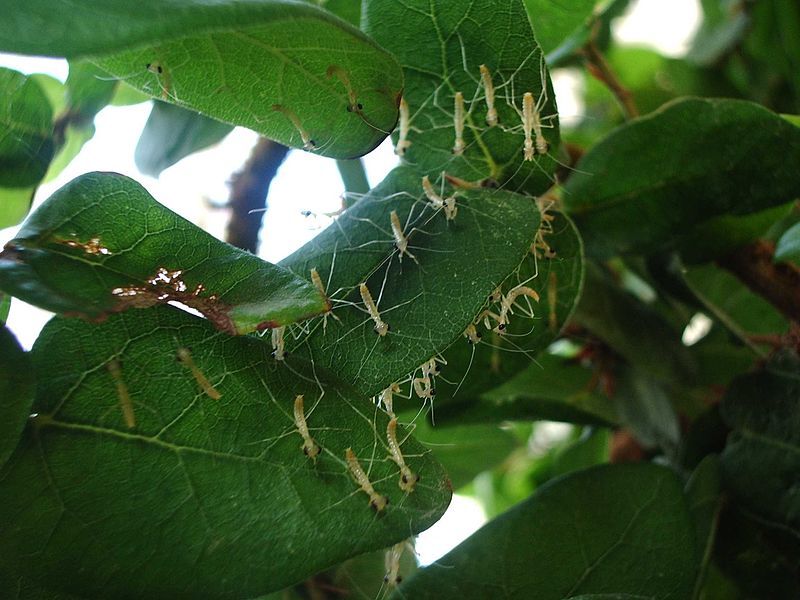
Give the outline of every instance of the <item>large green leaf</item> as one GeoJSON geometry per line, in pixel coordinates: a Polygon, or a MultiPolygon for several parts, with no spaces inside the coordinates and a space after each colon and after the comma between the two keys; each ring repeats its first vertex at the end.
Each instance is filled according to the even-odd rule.
{"type": "MultiPolygon", "coordinates": [[[[472,344],[465,338],[456,341],[443,355],[447,363],[445,375],[437,385],[437,402],[441,404],[470,404],[475,402],[480,394],[502,384],[521,371],[528,369],[533,378],[537,370],[532,365],[536,355],[552,342],[572,315],[581,295],[584,272],[582,241],[572,221],[561,213],[549,211],[541,232],[549,250],[535,249],[536,254],[529,254],[512,278],[503,283],[502,292],[506,295],[515,285],[523,285],[536,291],[541,299],[537,302],[521,297],[503,336],[488,330],[483,322],[475,324],[482,340],[477,344],[472,344]]],[[[512,413],[523,419],[526,408],[519,413],[509,405],[505,418],[513,418],[512,413]]],[[[488,307],[495,313],[501,312],[498,303],[487,302],[488,307]]],[[[508,395],[502,401],[513,400],[508,395]]],[[[489,324],[493,327],[497,324],[490,320],[489,324]]],[[[500,401],[497,396],[489,400],[500,401]]]]}
{"type": "Polygon", "coordinates": [[[22,349],[12,333],[4,326],[0,324],[0,467],[3,465],[16,447],[30,412],[34,397],[34,380],[29,357],[22,349]]]}
{"type": "Polygon", "coordinates": [[[721,458],[721,466],[725,485],[746,508],[770,523],[776,524],[800,538],[800,495],[797,484],[797,476],[800,471],[800,358],[788,353],[775,358],[765,371],[744,375],[732,382],[721,406],[722,417],[733,430],[721,458]]]}
{"type": "Polygon", "coordinates": [[[489,523],[466,541],[432,565],[420,571],[399,589],[398,597],[425,599],[535,598],[539,600],[556,600],[589,593],[624,593],[655,599],[685,600],[691,592],[696,568],[693,526],[679,479],[666,468],[643,464],[639,465],[593,467],[553,481],[540,488],[534,496],[489,523]]]}
{"type": "Polygon", "coordinates": [[[45,587],[78,595],[135,598],[171,597],[244,598],[284,587],[351,556],[388,546],[430,526],[443,512],[450,498],[449,483],[429,452],[399,429],[405,463],[422,478],[411,494],[399,489],[399,469],[389,457],[386,417],[359,394],[331,380],[322,370],[294,356],[281,363],[271,360],[269,344],[251,337],[231,337],[214,330],[208,323],[167,306],[144,312],[133,311],[113,316],[100,325],[57,317],[46,326],[33,351],[35,373],[41,377],[32,417],[21,444],[0,474],[0,569],[30,577],[45,587]],[[378,493],[387,495],[391,503],[377,514],[350,474],[344,457],[351,447],[378,493]],[[295,396],[303,393],[307,428],[322,452],[312,461],[302,450],[303,443],[292,416],[295,396]]]}
{"type": "Polygon", "coordinates": [[[314,267],[325,283],[339,321],[317,322],[310,334],[289,349],[302,349],[320,364],[336,370],[342,378],[355,384],[363,394],[375,394],[397,381],[460,338],[468,324],[476,318],[491,291],[514,273],[528,253],[540,222],[536,204],[527,197],[500,190],[461,191],[457,198],[458,214],[449,222],[441,210],[434,210],[423,198],[420,173],[407,166],[393,171],[378,187],[339,217],[334,224],[280,264],[306,278],[314,267]],[[384,337],[379,336],[359,294],[359,284],[365,281],[389,330],[384,337]],[[390,228],[390,213],[395,210],[409,240],[408,249],[418,261],[406,256],[400,262],[390,228]]]}
{"type": "Polygon", "coordinates": [[[234,128],[230,125],[191,111],[160,101],[155,101],[149,117],[136,147],[135,158],[137,166],[142,173],[156,177],[164,170],[188,155],[219,142],[234,128]]]}
{"type": "Polygon", "coordinates": [[[683,233],[720,214],[743,215],[785,203],[800,195],[800,172],[793,167],[800,159],[800,130],[758,104],[735,100],[714,100],[689,98],[671,102],[656,112],[631,122],[615,130],[586,154],[566,184],[565,205],[573,215],[592,255],[607,256],[619,252],[648,252],[668,245],[676,231],[683,233]]]}
{"type": "Polygon", "coordinates": [[[370,152],[392,129],[397,119],[397,104],[403,86],[401,69],[394,59],[353,26],[314,5],[286,0],[255,0],[208,2],[201,0],[144,0],[134,3],[123,0],[91,0],[75,5],[52,4],[49,0],[36,0],[7,7],[0,29],[0,48],[14,52],[74,57],[91,57],[99,66],[140,89],[227,122],[246,126],[289,146],[307,148],[329,157],[348,158],[370,152]],[[304,140],[293,119],[309,134],[304,140]]]}
{"type": "Polygon", "coordinates": [[[49,100],[37,82],[16,71],[0,67],[0,97],[4,98],[0,105],[0,229],[19,223],[28,211],[35,188],[45,175],[54,153],[53,126],[53,114],[49,100]]]}
{"type": "Polygon", "coordinates": [[[444,172],[468,180],[512,181],[510,186],[536,194],[550,187],[559,140],[558,116],[554,94],[542,52],[535,39],[522,0],[499,3],[491,0],[372,0],[366,3],[362,25],[367,32],[397,57],[404,69],[406,85],[403,96],[409,107],[409,146],[404,154],[405,160],[432,176],[444,172]],[[538,105],[543,135],[549,146],[549,155],[537,154],[532,161],[523,160],[524,133],[522,125],[523,95],[529,91],[538,105]],[[479,69],[483,63],[489,69],[493,82],[498,125],[488,126],[486,96],[479,69]],[[464,151],[456,156],[455,103],[459,91],[464,98],[464,151]]]}
{"type": "Polygon", "coordinates": [[[57,192],[35,212],[0,255],[0,289],[49,310],[98,319],[110,313],[132,308],[143,308],[166,302],[180,302],[201,312],[219,329],[234,334],[283,325],[326,311],[327,302],[313,286],[287,271],[219,241],[156,202],[138,183],[119,174],[92,173],[77,178],[57,192]]]}

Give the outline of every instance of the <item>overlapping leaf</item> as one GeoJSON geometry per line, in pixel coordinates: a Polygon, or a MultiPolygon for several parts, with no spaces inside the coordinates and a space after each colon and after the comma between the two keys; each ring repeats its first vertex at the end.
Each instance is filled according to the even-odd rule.
{"type": "Polygon", "coordinates": [[[166,306],[114,315],[100,326],[57,317],[46,326],[33,351],[35,372],[42,376],[31,421],[20,446],[0,474],[0,570],[25,576],[46,588],[85,596],[243,598],[282,588],[348,557],[393,544],[431,525],[442,514],[450,498],[449,486],[441,468],[418,443],[398,430],[407,466],[422,477],[411,494],[399,489],[399,469],[390,459],[386,434],[387,418],[360,395],[328,378],[321,369],[293,356],[281,363],[271,359],[269,346],[258,339],[223,335],[206,322],[166,306]],[[369,508],[369,499],[350,475],[345,460],[345,448],[353,448],[377,493],[387,495],[391,503],[377,515],[369,508]],[[303,453],[303,441],[292,416],[295,396],[302,393],[309,434],[323,450],[314,462],[303,453]]]}
{"type": "Polygon", "coordinates": [[[510,181],[511,189],[523,189],[535,195],[550,187],[559,141],[558,116],[554,94],[542,52],[535,39],[522,0],[513,0],[499,4],[491,0],[372,0],[366,3],[362,27],[383,46],[393,53],[403,66],[406,81],[403,96],[409,107],[408,147],[403,155],[408,162],[429,175],[437,175],[442,171],[467,180],[510,181]],[[522,123],[523,95],[531,92],[542,126],[542,135],[549,145],[548,156],[536,154],[533,161],[522,160],[525,135],[522,123]],[[486,88],[481,82],[481,64],[488,68],[493,83],[498,121],[493,127],[487,124],[486,88]],[[456,96],[460,91],[464,100],[464,151],[454,155],[456,144],[456,96]]]}
{"type": "Polygon", "coordinates": [[[326,328],[318,321],[310,335],[292,348],[303,348],[317,363],[333,369],[369,396],[403,377],[459,338],[481,309],[489,294],[520,266],[535,238],[540,217],[535,203],[528,197],[497,190],[461,191],[457,197],[458,215],[449,222],[441,210],[434,210],[424,198],[420,174],[410,167],[401,167],[392,172],[382,184],[338,218],[334,224],[280,264],[307,278],[312,268],[317,270],[332,300],[337,321],[328,318],[326,328]],[[383,321],[390,326],[386,336],[379,336],[356,288],[365,280],[383,321]],[[391,232],[390,213],[395,210],[409,240],[408,250],[417,260],[405,255],[401,261],[391,232]]]}
{"type": "Polygon", "coordinates": [[[800,130],[762,106],[745,101],[688,98],[674,101],[648,116],[635,120],[615,130],[586,154],[566,184],[565,205],[576,221],[587,244],[587,253],[596,256],[607,256],[620,252],[648,252],[668,246],[676,231],[682,233],[722,214],[744,215],[786,203],[800,195],[800,172],[792,166],[800,162],[800,130]]]}
{"type": "MultiPolygon", "coordinates": [[[[445,376],[437,381],[437,401],[442,407],[452,403],[455,410],[444,417],[455,416],[458,410],[476,402],[481,394],[504,383],[510,378],[531,366],[536,356],[552,342],[572,315],[581,295],[584,274],[583,251],[580,237],[572,221],[561,213],[547,211],[547,218],[536,240],[542,247],[534,248],[517,270],[501,287],[502,294],[507,294],[516,286],[532,288],[539,296],[538,302],[527,296],[519,296],[503,335],[484,327],[487,321],[493,330],[498,324],[492,319],[479,319],[475,326],[482,339],[478,344],[470,344],[466,337],[456,341],[443,355],[448,366],[442,368],[445,376]]],[[[500,303],[487,300],[485,308],[496,314],[501,311],[500,303]]],[[[526,412],[505,406],[522,419],[526,412]]],[[[477,418],[482,409],[476,406],[468,409],[477,418]]],[[[538,369],[530,371],[532,378],[538,369]]]]}
{"type": "Polygon", "coordinates": [[[233,334],[286,324],[326,311],[326,301],[312,285],[287,271],[219,241],[156,202],[138,183],[118,174],[91,173],[78,178],[60,190],[38,209],[0,255],[0,289],[47,309],[96,319],[129,308],[143,308],[166,302],[180,302],[201,312],[219,329],[233,334]]]}
{"type": "Polygon", "coordinates": [[[135,158],[137,166],[142,173],[158,177],[162,171],[185,157],[221,141],[234,127],[194,112],[164,102],[156,101],[153,105],[150,115],[136,147],[135,158]]]}
{"type": "Polygon", "coordinates": [[[52,108],[46,96],[36,81],[18,72],[0,67],[0,164],[0,228],[11,226],[21,221],[28,211],[36,187],[45,175],[55,150],[52,128],[53,124],[52,108]]]}
{"type": "Polygon", "coordinates": [[[800,361],[795,354],[787,353],[775,358],[766,371],[744,375],[733,381],[721,406],[722,417],[733,430],[721,459],[723,478],[726,486],[748,510],[798,537],[800,533],[800,498],[797,487],[797,475],[800,471],[800,361]]]}
{"type": "Polygon", "coordinates": [[[4,326],[0,324],[0,467],[4,464],[13,451],[17,444],[29,415],[34,396],[34,380],[30,364],[30,360],[10,331],[4,326]]]}
{"type": "Polygon", "coordinates": [[[283,0],[246,0],[242,2],[206,2],[199,0],[143,0],[134,4],[123,0],[92,0],[76,5],[53,4],[44,0],[9,5],[0,28],[0,48],[16,52],[73,57],[91,57],[98,65],[137,88],[230,123],[246,126],[287,145],[309,149],[326,156],[347,158],[367,153],[389,134],[397,119],[397,103],[403,86],[401,69],[394,59],[353,26],[312,4],[283,0]]]}
{"type": "Polygon", "coordinates": [[[403,584],[395,598],[480,599],[493,597],[559,600],[583,594],[609,594],[620,593],[660,600],[683,600],[690,595],[696,570],[693,526],[679,479],[666,468],[643,465],[595,467],[557,479],[543,487],[532,497],[491,522],[449,553],[403,584]]]}

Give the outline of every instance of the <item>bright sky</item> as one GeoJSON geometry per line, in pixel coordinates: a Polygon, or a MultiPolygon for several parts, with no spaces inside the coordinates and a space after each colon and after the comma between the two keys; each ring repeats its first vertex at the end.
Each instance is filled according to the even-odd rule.
{"type": "MultiPolygon", "coordinates": [[[[244,162],[257,138],[253,132],[238,128],[216,147],[190,156],[164,172],[158,180],[140,174],[134,164],[134,149],[149,112],[149,104],[105,108],[96,118],[97,133],[80,154],[56,180],[39,188],[34,204],[40,203],[74,177],[90,171],[115,171],[136,179],[160,202],[221,239],[229,216],[225,209],[210,209],[207,199],[219,204],[228,197],[227,180],[244,162]]],[[[319,214],[338,210],[343,187],[334,161],[300,151],[291,152],[272,184],[259,255],[272,263],[279,260],[314,236],[330,220],[301,216],[307,210],[319,214]]],[[[669,56],[680,56],[685,52],[696,29],[700,13],[698,0],[635,0],[627,16],[616,23],[614,33],[622,43],[649,46],[669,56]]],[[[433,562],[486,522],[483,510],[476,501],[466,497],[455,496],[446,516],[418,539],[417,550],[421,564],[433,562]]],[[[7,323],[24,347],[30,348],[51,314],[14,299],[7,323]]],[[[579,78],[564,70],[553,75],[561,120],[565,123],[581,114],[579,78]]],[[[43,72],[65,81],[67,74],[67,61],[0,54],[0,65],[26,73],[43,72]]],[[[370,183],[376,185],[397,162],[388,140],[364,159],[370,183]]],[[[12,238],[19,227],[0,229],[0,246],[12,238]]]]}

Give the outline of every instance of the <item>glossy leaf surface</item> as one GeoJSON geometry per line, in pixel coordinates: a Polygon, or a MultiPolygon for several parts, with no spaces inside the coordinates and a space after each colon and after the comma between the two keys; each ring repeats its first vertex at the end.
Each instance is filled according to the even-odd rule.
{"type": "Polygon", "coordinates": [[[403,584],[396,597],[452,599],[497,597],[557,600],[587,593],[625,593],[657,599],[684,600],[691,590],[695,568],[694,532],[680,482],[669,470],[651,465],[594,467],[554,480],[539,490],[535,495],[486,525],[462,544],[403,584]]]}
{"type": "Polygon", "coordinates": [[[286,586],[346,558],[393,544],[431,525],[446,508],[450,496],[449,483],[433,457],[400,428],[398,432],[407,465],[422,478],[410,494],[399,489],[399,469],[388,457],[387,418],[359,395],[296,357],[277,364],[263,340],[225,336],[203,321],[167,306],[115,315],[101,325],[57,317],[48,324],[33,351],[35,372],[42,376],[32,418],[20,446],[0,474],[0,568],[19,573],[54,591],[135,598],[174,596],[229,598],[250,597],[286,586]],[[344,454],[351,447],[378,494],[387,495],[391,503],[377,514],[369,508],[370,499],[349,474],[344,454]],[[322,450],[314,461],[306,455],[292,412],[296,395],[304,394],[304,413],[310,436],[322,450]]]}
{"type": "Polygon", "coordinates": [[[289,323],[326,311],[326,301],[313,286],[283,269],[219,241],[156,202],[138,183],[119,174],[92,173],[77,178],[57,192],[35,212],[0,255],[0,289],[49,310],[98,319],[110,313],[133,308],[145,308],[161,303],[176,301],[200,311],[219,329],[233,335],[289,323]]]}
{"type": "Polygon", "coordinates": [[[530,198],[504,191],[481,190],[460,192],[457,198],[457,218],[448,222],[443,210],[434,210],[424,198],[419,173],[408,167],[400,167],[316,238],[279,264],[306,278],[315,267],[332,300],[337,321],[316,322],[309,335],[290,347],[309,353],[317,363],[335,370],[343,378],[354,383],[364,394],[373,395],[402,378],[461,337],[465,328],[476,316],[494,288],[513,274],[529,251],[539,224],[539,211],[530,198]],[[357,288],[364,280],[389,331],[385,336],[379,336],[357,288]],[[408,240],[408,250],[417,260],[398,254],[390,225],[394,210],[408,240]]]}
{"type": "Polygon", "coordinates": [[[553,159],[559,144],[558,116],[554,94],[542,52],[535,39],[522,0],[512,0],[499,4],[492,0],[372,0],[366,3],[362,25],[365,31],[397,57],[405,74],[404,98],[409,108],[408,147],[403,154],[405,160],[433,178],[443,172],[471,181],[489,180],[503,183],[508,181],[511,189],[537,194],[550,187],[555,163],[553,159]],[[524,160],[523,95],[530,92],[540,120],[542,136],[548,146],[548,156],[532,151],[531,161],[524,160]],[[487,123],[486,87],[481,82],[480,64],[487,66],[495,90],[494,103],[497,113],[497,125],[487,123]],[[458,92],[463,96],[463,151],[457,150],[456,123],[462,123],[455,106],[458,92]]]}
{"type": "Polygon", "coordinates": [[[575,219],[587,243],[587,252],[598,257],[620,252],[647,252],[665,246],[676,231],[683,232],[721,214],[744,215],[786,203],[800,195],[800,172],[792,166],[800,162],[800,130],[765,108],[753,103],[726,99],[717,100],[688,98],[671,102],[659,110],[616,129],[584,156],[566,185],[565,204],[575,219]],[[782,150],[779,154],[773,151],[777,144],[782,150]]]}

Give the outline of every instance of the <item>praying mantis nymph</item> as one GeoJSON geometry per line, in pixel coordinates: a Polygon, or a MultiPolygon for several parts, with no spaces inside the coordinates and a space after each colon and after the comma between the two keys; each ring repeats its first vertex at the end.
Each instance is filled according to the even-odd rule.
{"type": "Polygon", "coordinates": [[[357,100],[357,96],[351,84],[349,76],[346,70],[336,65],[331,65],[327,68],[326,73],[327,77],[336,76],[345,88],[348,95],[348,102],[347,111],[350,112],[360,113],[363,109],[363,105],[357,100]]]}
{"type": "Polygon", "coordinates": [[[455,194],[448,197],[442,197],[434,188],[426,174],[422,179],[423,192],[429,201],[431,206],[436,210],[443,209],[447,220],[452,220],[456,217],[458,208],[455,194]]]}
{"type": "Polygon", "coordinates": [[[316,144],[304,127],[298,117],[291,109],[279,104],[272,105],[274,111],[280,112],[290,120],[300,135],[303,144],[302,148],[307,151],[312,151],[316,149],[316,144]]]}
{"type": "Polygon", "coordinates": [[[316,457],[320,454],[321,448],[310,435],[306,420],[304,409],[304,395],[297,395],[295,399],[293,409],[295,426],[303,439],[302,449],[305,455],[312,459],[316,463],[316,457]]]}
{"type": "Polygon", "coordinates": [[[495,105],[495,91],[490,72],[487,66],[482,63],[479,67],[482,82],[485,92],[485,98],[487,107],[486,124],[492,127],[498,124],[498,117],[495,105]]]}
{"type": "Polygon", "coordinates": [[[120,406],[126,426],[130,429],[134,428],[136,425],[134,410],[127,386],[123,378],[120,365],[118,360],[112,359],[107,365],[108,370],[115,383],[116,389],[120,404],[120,406]]]}
{"type": "Polygon", "coordinates": [[[374,489],[366,474],[360,464],[352,449],[348,447],[345,452],[346,461],[349,469],[353,477],[360,487],[362,491],[369,496],[369,505],[375,512],[379,513],[383,511],[389,503],[388,497],[378,494],[374,489]]]}
{"type": "Polygon", "coordinates": [[[455,93],[454,102],[454,116],[455,142],[452,151],[454,155],[462,155],[466,146],[463,138],[465,114],[464,111],[464,100],[463,93],[459,91],[455,93]]]}
{"type": "Polygon", "coordinates": [[[312,268],[310,271],[310,276],[313,284],[320,294],[322,296],[326,299],[329,307],[327,311],[323,315],[323,330],[325,330],[327,326],[327,317],[331,315],[335,320],[340,321],[339,317],[334,314],[330,305],[330,300],[328,299],[327,292],[316,268],[312,268]]]}
{"type": "Polygon", "coordinates": [[[389,416],[393,418],[395,417],[393,410],[393,394],[401,392],[399,385],[393,382],[390,386],[382,391],[379,398],[379,403],[383,405],[384,409],[389,416]]]}
{"type": "Polygon", "coordinates": [[[402,577],[399,572],[400,566],[400,560],[405,548],[410,543],[407,541],[402,541],[389,548],[386,552],[384,561],[385,565],[386,573],[384,577],[384,583],[391,587],[399,585],[402,581],[402,577]]]}
{"type": "Polygon", "coordinates": [[[407,465],[400,449],[400,445],[396,436],[397,422],[397,418],[392,418],[389,422],[387,428],[387,438],[392,460],[396,463],[400,470],[401,474],[399,482],[400,489],[409,493],[413,491],[416,484],[420,479],[419,475],[413,473],[407,465]]]}
{"type": "Polygon", "coordinates": [[[192,358],[189,348],[179,348],[177,351],[177,357],[180,362],[190,370],[193,376],[205,394],[212,399],[217,400],[221,399],[221,395],[208,380],[199,367],[196,366],[192,358]]]}
{"type": "Polygon", "coordinates": [[[401,98],[399,106],[399,134],[398,141],[395,147],[395,153],[399,156],[403,156],[412,143],[407,139],[410,129],[410,118],[409,107],[405,99],[406,98],[401,98]]]}
{"type": "Polygon", "coordinates": [[[547,154],[548,150],[548,144],[542,132],[542,126],[538,107],[534,104],[532,92],[526,92],[523,96],[523,108],[522,113],[523,131],[525,136],[524,147],[524,160],[531,161],[534,159],[535,153],[542,154],[547,154]]]}
{"type": "Polygon", "coordinates": [[[404,233],[398,216],[396,211],[391,211],[390,216],[391,227],[396,246],[399,251],[399,257],[401,261],[404,254],[408,256],[413,260],[418,263],[417,259],[412,253],[408,251],[408,239],[404,233]]]}
{"type": "Polygon", "coordinates": [[[476,328],[474,323],[470,323],[467,327],[463,334],[467,339],[469,343],[474,345],[480,343],[482,336],[480,332],[476,328]]]}
{"type": "Polygon", "coordinates": [[[359,288],[360,294],[370,316],[375,324],[375,331],[382,337],[386,336],[389,330],[389,326],[381,319],[380,314],[370,292],[365,283],[360,283],[359,288]]]}
{"type": "Polygon", "coordinates": [[[282,326],[271,329],[271,344],[273,348],[273,357],[278,361],[284,361],[287,354],[284,345],[284,340],[285,326],[282,326]]]}

